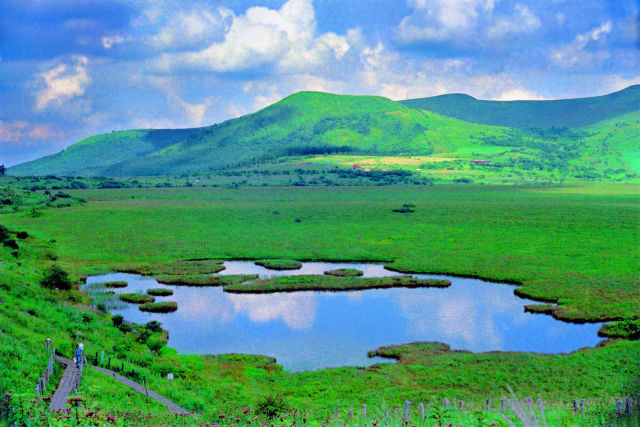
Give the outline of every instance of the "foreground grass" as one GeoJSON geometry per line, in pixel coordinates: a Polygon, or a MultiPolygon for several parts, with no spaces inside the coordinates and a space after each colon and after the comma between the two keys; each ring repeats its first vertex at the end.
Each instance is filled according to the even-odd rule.
{"type": "MultiPolygon", "coordinates": [[[[151,193],[151,199],[130,199],[130,193],[103,191],[88,206],[46,210],[38,219],[19,214],[3,215],[0,221],[17,231],[28,230],[30,238],[20,242],[18,252],[0,246],[0,385],[0,395],[12,390],[16,396],[31,397],[35,383],[46,363],[45,338],[51,337],[62,355],[69,356],[79,340],[90,356],[103,351],[114,367],[126,363],[127,376],[138,380],[145,377],[150,388],[173,399],[188,410],[205,413],[203,420],[214,421],[224,414],[227,425],[272,393],[282,394],[289,406],[319,422],[330,420],[337,406],[343,422],[349,409],[366,404],[369,408],[397,407],[407,400],[438,405],[444,398],[463,401],[470,414],[483,408],[487,397],[497,401],[510,386],[521,396],[539,396],[569,424],[600,425],[606,422],[578,419],[567,409],[571,398],[585,398],[592,417],[610,416],[611,409],[596,415],[596,408],[613,408],[615,399],[640,395],[639,367],[640,341],[610,340],[600,347],[580,350],[567,355],[492,352],[483,354],[434,352],[434,344],[416,348],[396,348],[399,364],[381,363],[368,368],[348,367],[311,372],[288,373],[268,357],[241,355],[198,356],[180,355],[163,346],[157,334],[138,341],[141,336],[114,327],[109,315],[95,310],[80,291],[49,291],[38,284],[48,266],[56,261],[77,275],[130,266],[133,259],[145,266],[145,271],[195,274],[210,268],[184,267],[177,259],[212,258],[274,258],[389,261],[397,269],[446,272],[521,281],[523,291],[546,299],[557,299],[562,308],[586,319],[619,317],[632,321],[639,311],[637,279],[638,205],[637,187],[610,187],[576,188],[497,188],[471,187],[453,192],[440,188],[363,189],[359,188],[296,192],[289,189],[269,193],[260,189],[193,191],[164,190],[151,193]],[[390,209],[408,201],[416,205],[412,215],[395,215],[390,209]],[[166,373],[173,372],[176,378],[170,388],[166,373]]],[[[94,391],[91,404],[114,408],[131,408],[133,400],[125,389],[115,387],[99,397],[94,391]]],[[[167,415],[145,407],[154,417],[167,415]]]]}

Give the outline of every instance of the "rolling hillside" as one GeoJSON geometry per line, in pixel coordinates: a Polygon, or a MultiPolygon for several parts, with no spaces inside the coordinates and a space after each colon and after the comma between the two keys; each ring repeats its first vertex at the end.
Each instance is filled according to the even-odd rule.
{"type": "Polygon", "coordinates": [[[406,100],[399,102],[412,108],[431,111],[468,122],[497,126],[521,128],[572,127],[580,127],[590,125],[632,112],[640,110],[640,85],[634,85],[620,91],[602,96],[584,98],[541,101],[496,101],[480,100],[464,94],[449,94],[432,97],[406,100]]]}
{"type": "Polygon", "coordinates": [[[635,179],[640,171],[640,151],[636,142],[640,137],[640,85],[603,97],[556,101],[528,101],[506,102],[479,101],[464,95],[448,95],[425,100],[462,100],[458,105],[459,116],[466,114],[474,103],[489,103],[505,113],[501,120],[520,124],[529,119],[527,127],[492,126],[464,121],[434,112],[415,108],[382,97],[336,95],[317,92],[299,92],[255,113],[204,128],[173,130],[130,130],[95,136],[76,143],[60,153],[10,168],[8,174],[15,175],[139,176],[144,175],[194,174],[223,169],[243,167],[321,156],[323,161],[332,161],[331,156],[350,156],[357,161],[358,156],[384,156],[395,159],[416,156],[437,158],[435,163],[426,162],[416,169],[441,170],[452,176],[467,169],[473,169],[478,176],[493,175],[509,176],[522,173],[556,178],[571,177],[582,179],[635,179]],[[528,126],[534,123],[552,122],[556,124],[563,123],[591,122],[581,127],[556,126],[548,127],[528,126]],[[539,116],[528,111],[528,107],[540,112],[539,116]],[[479,158],[485,162],[470,165],[479,158]]]}

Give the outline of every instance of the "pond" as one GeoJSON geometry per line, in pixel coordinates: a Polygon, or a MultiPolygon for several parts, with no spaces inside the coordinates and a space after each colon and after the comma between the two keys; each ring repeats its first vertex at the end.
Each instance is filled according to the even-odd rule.
{"type": "MultiPolygon", "coordinates": [[[[601,339],[596,335],[601,323],[580,325],[560,322],[547,315],[524,313],[524,305],[535,302],[515,297],[512,285],[487,282],[475,279],[433,275],[413,275],[422,278],[445,278],[452,281],[452,286],[444,289],[431,288],[413,289],[400,288],[342,292],[301,292],[262,294],[230,294],[217,287],[189,287],[158,284],[153,277],[121,273],[88,277],[87,285],[108,281],[126,280],[130,285],[122,289],[113,289],[117,293],[136,292],[145,293],[148,288],[166,287],[174,290],[174,296],[156,297],[156,301],[178,301],[178,312],[163,314],[141,312],[133,303],[109,311],[130,321],[143,324],[157,319],[169,333],[169,346],[184,354],[213,354],[236,353],[271,355],[288,371],[298,371],[344,366],[367,366],[387,359],[367,358],[367,352],[384,345],[401,344],[417,341],[439,341],[449,344],[451,348],[481,352],[497,350],[504,351],[528,351],[544,353],[566,353],[584,347],[596,345],[601,339]]],[[[286,271],[268,270],[249,261],[227,261],[221,274],[257,274],[261,277],[304,274],[322,274],[326,271],[341,268],[355,268],[363,271],[366,278],[398,275],[377,264],[324,263],[304,263],[300,270],[286,271]]]]}

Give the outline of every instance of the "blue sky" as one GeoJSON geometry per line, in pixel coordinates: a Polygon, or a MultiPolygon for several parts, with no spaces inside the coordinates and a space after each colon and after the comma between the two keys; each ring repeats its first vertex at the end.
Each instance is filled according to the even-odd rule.
{"type": "Polygon", "coordinates": [[[401,100],[461,91],[481,99],[548,99],[600,95],[640,83],[639,1],[635,0],[351,0],[110,0],[1,0],[0,5],[0,164],[11,165],[54,153],[79,140],[95,134],[130,128],[170,128],[208,125],[255,111],[299,90],[318,90],[344,94],[373,94],[401,100]]]}

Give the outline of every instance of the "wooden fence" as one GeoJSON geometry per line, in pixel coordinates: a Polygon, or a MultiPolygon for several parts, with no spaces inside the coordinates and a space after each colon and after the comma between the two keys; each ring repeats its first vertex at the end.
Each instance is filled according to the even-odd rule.
{"type": "MultiPolygon", "coordinates": [[[[629,397],[616,400],[616,413],[620,416],[630,416],[633,404],[633,399],[629,397]]],[[[405,419],[410,419],[412,401],[404,401],[404,407],[398,406],[390,408],[386,408],[384,415],[386,417],[390,416],[389,409],[398,417],[401,413],[405,419]]],[[[442,400],[441,408],[464,410],[464,400],[451,401],[446,398],[442,400]]],[[[585,407],[585,399],[572,399],[574,412],[584,413],[585,407]]],[[[509,399],[503,397],[500,400],[500,409],[504,412],[509,409],[509,399]]],[[[426,415],[425,407],[425,403],[418,403],[417,407],[422,420],[424,420],[426,415]]],[[[485,402],[485,411],[498,410],[498,407],[493,408],[491,404],[492,400],[489,396],[485,402]]],[[[367,418],[367,406],[362,404],[361,411],[362,420],[367,418]]],[[[534,401],[530,396],[524,400],[529,408],[533,408],[534,401]]],[[[348,419],[353,420],[355,416],[353,409],[348,409],[348,419]]],[[[340,410],[336,407],[333,414],[334,420],[339,418],[340,410]]],[[[542,399],[538,398],[536,402],[539,409],[543,407],[542,399]]]]}
{"type": "Polygon", "coordinates": [[[52,348],[49,359],[48,363],[43,373],[35,387],[35,395],[42,395],[46,389],[47,384],[50,378],[53,376],[56,364],[55,361],[55,348],[52,348]]]}

